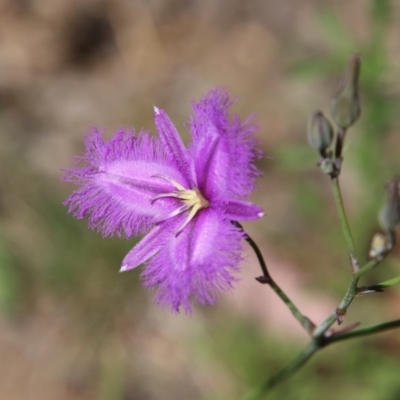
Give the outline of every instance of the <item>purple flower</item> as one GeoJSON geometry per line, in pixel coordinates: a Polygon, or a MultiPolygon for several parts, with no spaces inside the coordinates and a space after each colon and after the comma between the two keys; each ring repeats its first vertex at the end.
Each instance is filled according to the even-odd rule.
{"type": "Polygon", "coordinates": [[[141,131],[136,136],[132,130],[120,129],[112,140],[105,142],[97,128],[93,128],[89,136],[85,137],[86,155],[78,158],[85,166],[67,170],[64,179],[82,185],[64,202],[76,218],[88,218],[90,228],[100,230],[105,237],[115,234],[129,238],[138,234],[146,234],[140,242],[127,254],[122,263],[121,271],[128,271],[146,262],[142,275],[145,287],[159,287],[155,298],[159,304],[169,306],[175,313],[182,307],[187,314],[191,312],[191,300],[213,304],[219,293],[232,287],[241,257],[243,232],[230,221],[259,219],[263,214],[262,208],[246,200],[254,188],[254,183],[259,172],[252,162],[261,156],[254,135],[256,128],[249,119],[242,124],[237,116],[228,118],[228,109],[232,104],[228,93],[221,89],[213,89],[198,103],[193,104],[193,113],[190,119],[191,144],[185,147],[174,125],[163,110],[155,108],[155,122],[160,138],[151,137],[147,131],[141,131]]]}

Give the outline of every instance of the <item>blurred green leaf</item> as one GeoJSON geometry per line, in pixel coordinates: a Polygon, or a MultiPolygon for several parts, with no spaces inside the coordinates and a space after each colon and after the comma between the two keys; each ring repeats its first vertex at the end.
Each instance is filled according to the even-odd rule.
{"type": "Polygon", "coordinates": [[[400,283],[400,276],[395,278],[394,278],[380,283],[375,286],[378,286],[384,288],[384,287],[388,287],[396,285],[400,283]]]}

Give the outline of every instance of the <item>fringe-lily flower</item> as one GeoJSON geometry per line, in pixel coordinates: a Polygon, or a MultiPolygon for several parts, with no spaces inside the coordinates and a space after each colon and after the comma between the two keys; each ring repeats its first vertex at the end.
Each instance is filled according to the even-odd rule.
{"type": "Polygon", "coordinates": [[[155,298],[159,304],[169,306],[175,313],[182,307],[186,313],[190,313],[192,298],[203,304],[213,304],[219,293],[232,287],[241,257],[243,232],[230,221],[259,219],[263,214],[263,209],[247,200],[259,172],[252,162],[261,155],[254,137],[256,127],[250,124],[250,119],[243,123],[235,116],[229,119],[228,110],[232,103],[227,92],[221,88],[210,91],[199,103],[193,105],[193,113],[190,119],[191,141],[186,148],[175,127],[165,112],[155,107],[155,123],[159,134],[158,138],[151,137],[148,132],[140,131],[137,135],[131,130],[120,129],[112,140],[106,142],[97,128],[93,128],[85,139],[86,155],[78,158],[85,166],[67,170],[64,178],[81,185],[65,202],[76,218],[89,218],[89,227],[101,231],[105,237],[115,234],[129,238],[138,234],[146,234],[125,257],[120,271],[127,271],[145,263],[142,275],[145,287],[159,287],[155,298]]]}

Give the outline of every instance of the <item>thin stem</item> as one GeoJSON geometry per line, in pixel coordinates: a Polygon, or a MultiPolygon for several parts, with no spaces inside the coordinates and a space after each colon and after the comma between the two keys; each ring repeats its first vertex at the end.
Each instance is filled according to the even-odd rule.
{"type": "Polygon", "coordinates": [[[359,278],[357,275],[353,275],[348,288],[338,308],[338,309],[343,310],[347,310],[347,309],[351,303],[355,296],[357,292],[357,286],[359,278]]]}
{"type": "Polygon", "coordinates": [[[384,323],[370,326],[362,328],[341,334],[331,336],[325,341],[326,345],[345,340],[364,336],[382,332],[400,327],[400,319],[384,323]]]}
{"type": "Polygon", "coordinates": [[[354,243],[352,235],[346,214],[343,201],[338,177],[334,177],[331,181],[332,181],[332,187],[335,201],[339,216],[342,228],[345,238],[350,255],[350,258],[353,272],[356,273],[359,269],[358,261],[356,256],[354,243]]]}
{"type": "Polygon", "coordinates": [[[375,267],[383,261],[382,259],[373,259],[366,264],[360,269],[356,272],[354,276],[358,278],[358,280],[361,276],[375,267]]]}
{"type": "Polygon", "coordinates": [[[245,232],[241,224],[235,221],[234,224],[239,227],[241,228],[245,235],[245,240],[249,243],[256,255],[262,271],[264,279],[266,282],[264,283],[269,283],[270,279],[272,282],[272,278],[268,270],[267,266],[260,249],[253,239],[249,236],[247,232],[245,232]]]}
{"type": "MultiPolygon", "coordinates": [[[[400,326],[400,322],[396,321],[390,323],[358,330],[338,335],[326,336],[325,333],[336,321],[341,324],[348,308],[355,297],[357,293],[357,286],[360,276],[369,270],[380,262],[376,260],[372,260],[360,269],[358,273],[354,274],[347,290],[337,309],[326,318],[319,326],[314,329],[312,340],[304,351],[285,368],[279,372],[264,384],[258,391],[259,396],[279,383],[293,375],[296,371],[302,367],[315,352],[331,343],[353,337],[357,336],[356,331],[360,336],[369,334],[394,327],[400,326]]],[[[254,397],[255,400],[260,397],[254,397]]]]}
{"type": "Polygon", "coordinates": [[[336,315],[338,324],[340,325],[343,321],[348,308],[354,299],[357,293],[357,286],[359,279],[359,277],[355,274],[352,278],[347,291],[339,306],[336,310],[336,315]]]}
{"type": "Polygon", "coordinates": [[[263,276],[256,278],[259,282],[264,284],[268,284],[281,299],[289,309],[297,320],[306,331],[311,335],[315,327],[312,321],[303,315],[278,284],[274,281],[269,272],[265,261],[261,252],[258,246],[255,242],[244,230],[240,223],[233,221],[232,223],[243,231],[245,235],[244,238],[249,244],[252,248],[256,255],[261,268],[263,273],[263,276]]]}
{"type": "Polygon", "coordinates": [[[249,399],[253,400],[260,399],[262,395],[284,380],[289,378],[307,362],[315,352],[334,341],[338,341],[340,336],[326,336],[325,333],[335,322],[341,323],[348,308],[355,296],[357,291],[357,285],[359,278],[354,274],[346,292],[338,308],[332,313],[317,327],[314,330],[312,339],[308,345],[300,355],[296,358],[286,367],[280,371],[270,379],[251,397],[249,399]]]}
{"type": "Polygon", "coordinates": [[[315,329],[315,325],[308,317],[304,316],[290,299],[284,292],[276,283],[272,278],[268,283],[270,286],[286,305],[290,310],[293,315],[305,330],[311,335],[315,329]]]}
{"type": "Polygon", "coordinates": [[[297,372],[314,354],[320,347],[312,340],[309,344],[296,358],[277,374],[267,381],[255,392],[246,397],[246,400],[258,400],[262,398],[265,393],[276,386],[276,385],[289,378],[297,372]]]}
{"type": "Polygon", "coordinates": [[[233,222],[233,224],[243,230],[245,239],[253,249],[257,257],[263,273],[263,276],[256,278],[259,282],[269,285],[287,306],[298,321],[307,332],[312,335],[312,339],[302,353],[283,369],[267,381],[255,392],[247,400],[260,400],[265,393],[293,375],[320,349],[334,342],[374,333],[400,326],[400,320],[388,323],[348,332],[326,335],[326,331],[336,322],[341,325],[348,308],[354,299],[357,293],[357,287],[360,277],[380,263],[383,258],[371,260],[360,269],[355,253],[355,249],[342,198],[338,178],[334,177],[332,180],[332,185],[335,199],[342,227],[350,254],[353,274],[350,284],[341,302],[336,310],[332,313],[317,327],[306,317],[301,313],[295,305],[276,283],[271,276],[261,252],[259,248],[252,238],[246,233],[238,222],[233,222]]]}
{"type": "Polygon", "coordinates": [[[341,302],[336,310],[332,313],[315,329],[313,337],[317,340],[322,337],[329,328],[337,321],[339,325],[342,323],[347,310],[349,306],[353,300],[357,292],[357,287],[358,279],[354,275],[341,302]]]}
{"type": "Polygon", "coordinates": [[[315,330],[314,333],[314,337],[318,338],[323,336],[323,335],[337,320],[337,314],[336,312],[332,312],[315,330]]]}

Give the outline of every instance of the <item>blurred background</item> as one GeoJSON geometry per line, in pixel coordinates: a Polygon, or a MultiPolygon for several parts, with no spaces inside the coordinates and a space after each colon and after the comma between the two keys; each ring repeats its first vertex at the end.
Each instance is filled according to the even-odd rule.
{"type": "MultiPolygon", "coordinates": [[[[250,249],[235,291],[225,294],[215,307],[196,306],[192,316],[174,315],[154,305],[153,294],[140,286],[139,270],[119,275],[120,262],[135,241],[104,238],[68,214],[62,203],[75,187],[60,181],[61,169],[72,165],[71,157],[83,151],[82,137],[92,124],[106,129],[107,136],[123,125],[154,131],[153,105],[166,109],[185,139],[190,103],[218,84],[240,98],[233,108],[243,119],[255,111],[261,129],[258,136],[266,155],[258,164],[264,174],[252,199],[266,210],[266,218],[244,226],[261,248],[273,276],[305,314],[318,324],[334,309],[345,292],[351,274],[328,179],[315,167],[319,157],[306,145],[307,118],[316,108],[328,113],[330,99],[343,73],[349,53],[358,52],[363,56],[361,83],[363,116],[349,134],[342,177],[343,193],[361,261],[365,260],[371,235],[377,227],[376,215],[384,196],[383,185],[400,170],[400,140],[398,114],[400,110],[400,3],[388,0],[319,1],[315,0],[114,0],[0,0],[0,399],[81,400],[156,400],[239,399],[291,360],[306,344],[308,338],[270,289],[253,280],[261,272],[250,249]]],[[[400,333],[394,332],[339,344],[320,353],[290,381],[276,389],[269,399],[400,399],[400,333]]],[[[399,291],[395,287],[384,293],[355,299],[345,323],[361,321],[364,325],[399,318],[399,291]]],[[[375,283],[399,275],[399,254],[394,254],[364,282],[375,283]]]]}

